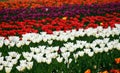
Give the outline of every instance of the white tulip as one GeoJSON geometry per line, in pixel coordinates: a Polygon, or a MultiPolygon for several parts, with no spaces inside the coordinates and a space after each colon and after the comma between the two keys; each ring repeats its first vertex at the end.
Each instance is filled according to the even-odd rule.
{"type": "Polygon", "coordinates": [[[78,59],[78,54],[73,54],[73,55],[76,61],[77,57],[78,59]]]}
{"type": "Polygon", "coordinates": [[[17,59],[12,59],[11,62],[13,64],[17,64],[17,59]]]}
{"type": "Polygon", "coordinates": [[[41,50],[39,48],[35,48],[34,52],[37,54],[40,53],[41,50]]]}
{"type": "Polygon", "coordinates": [[[2,54],[0,51],[0,56],[1,58],[2,54]]]}
{"type": "Polygon", "coordinates": [[[46,59],[46,63],[49,64],[52,62],[52,59],[48,58],[50,59],[46,59]]]}
{"type": "Polygon", "coordinates": [[[6,46],[9,45],[10,41],[7,39],[5,39],[4,42],[6,46]]]}
{"type": "Polygon", "coordinates": [[[10,56],[5,56],[5,58],[7,61],[11,61],[12,59],[12,57],[10,56]]]}
{"type": "Polygon", "coordinates": [[[91,53],[91,49],[84,49],[84,51],[87,55],[90,51],[91,53]]]}
{"type": "Polygon", "coordinates": [[[3,41],[0,41],[0,49],[3,45],[3,41]]]}
{"type": "Polygon", "coordinates": [[[5,38],[6,37],[1,37],[0,35],[0,39],[2,42],[5,38]]]}
{"type": "Polygon", "coordinates": [[[64,52],[66,53],[62,53],[63,58],[65,59],[69,57],[70,56],[70,52],[64,52]]]}
{"type": "Polygon", "coordinates": [[[43,57],[42,60],[42,62],[46,63],[44,62],[46,62],[46,58],[43,57]]]}
{"type": "Polygon", "coordinates": [[[21,66],[17,66],[16,69],[19,71],[24,71],[25,68],[21,66]]]}
{"type": "Polygon", "coordinates": [[[115,28],[116,26],[119,30],[120,28],[120,24],[115,24],[115,28]]]}
{"type": "Polygon", "coordinates": [[[25,60],[20,60],[20,64],[26,64],[27,61],[25,60]]]}
{"type": "Polygon", "coordinates": [[[37,57],[35,58],[38,63],[41,63],[42,61],[42,57],[37,57]]]}
{"type": "Polygon", "coordinates": [[[22,46],[21,42],[18,42],[16,45],[18,48],[22,46]]]}
{"type": "Polygon", "coordinates": [[[13,47],[15,44],[15,42],[10,42],[10,47],[13,47]]]}
{"type": "Polygon", "coordinates": [[[47,40],[44,36],[43,41],[44,42],[48,41],[47,40]]]}
{"type": "Polygon", "coordinates": [[[53,40],[49,40],[48,43],[49,44],[51,45],[53,42],[53,40]]]}
{"type": "Polygon", "coordinates": [[[57,57],[57,60],[60,64],[63,60],[63,58],[61,57],[57,57]]]}
{"type": "Polygon", "coordinates": [[[3,70],[3,65],[0,65],[0,71],[3,70]]]}
{"type": "Polygon", "coordinates": [[[92,57],[94,54],[94,52],[90,52],[89,51],[88,56],[92,57]]]}
{"type": "Polygon", "coordinates": [[[71,57],[68,62],[69,65],[72,61],[71,57]]]}
{"type": "Polygon", "coordinates": [[[2,63],[5,67],[6,65],[7,67],[8,63],[7,61],[3,61],[2,63]]]}
{"type": "Polygon", "coordinates": [[[104,48],[105,46],[105,44],[99,44],[101,48],[104,48]]]}
{"type": "Polygon", "coordinates": [[[100,52],[99,51],[98,49],[100,48],[96,47],[92,49],[94,50],[93,51],[96,53],[100,52]]]}
{"type": "Polygon", "coordinates": [[[13,66],[14,65],[10,62],[8,62],[7,67],[8,67],[12,68],[13,66]]]}
{"type": "Polygon", "coordinates": [[[120,50],[120,43],[118,43],[116,47],[117,47],[118,50],[120,50]]]}
{"type": "Polygon", "coordinates": [[[23,70],[26,69],[27,65],[26,63],[28,62],[24,63],[20,63],[20,67],[21,66],[23,70]]]}
{"type": "Polygon", "coordinates": [[[79,51],[77,54],[82,57],[84,54],[84,52],[83,51],[79,51]]]}
{"type": "Polygon", "coordinates": [[[28,45],[30,44],[30,41],[26,41],[25,44],[28,45]]]}
{"type": "Polygon", "coordinates": [[[18,36],[10,36],[9,39],[11,42],[18,42],[20,40],[18,36]]]}
{"type": "Polygon", "coordinates": [[[16,57],[18,54],[15,52],[8,52],[9,56],[14,57],[16,57]]]}
{"type": "Polygon", "coordinates": [[[90,44],[88,43],[86,43],[85,48],[90,48],[90,44]]]}
{"type": "Polygon", "coordinates": [[[51,57],[55,59],[57,57],[58,53],[57,52],[55,53],[51,53],[51,57]]]}
{"type": "Polygon", "coordinates": [[[67,50],[67,48],[63,47],[60,48],[60,49],[62,53],[66,52],[67,50]]]}
{"type": "Polygon", "coordinates": [[[33,65],[33,62],[27,62],[27,68],[28,70],[32,69],[33,65]]]}
{"type": "Polygon", "coordinates": [[[3,63],[4,57],[0,57],[0,63],[3,63]]]}
{"type": "Polygon", "coordinates": [[[103,48],[105,52],[108,52],[109,50],[109,48],[107,47],[105,47],[103,48]]]}
{"type": "Polygon", "coordinates": [[[69,48],[68,48],[70,52],[72,52],[76,49],[72,47],[71,47],[69,48]]]}
{"type": "Polygon", "coordinates": [[[96,44],[94,43],[90,44],[91,49],[92,48],[95,48],[96,44]]]}
{"type": "Polygon", "coordinates": [[[35,48],[31,47],[30,46],[30,50],[33,52],[35,52],[35,48]]]}
{"type": "Polygon", "coordinates": [[[58,51],[59,47],[60,46],[55,46],[57,47],[53,47],[53,49],[56,53],[58,51]]]}
{"type": "Polygon", "coordinates": [[[12,69],[11,67],[5,67],[5,71],[6,73],[10,73],[12,69]]]}
{"type": "Polygon", "coordinates": [[[63,39],[66,43],[68,39],[68,38],[64,36],[64,38],[60,40],[63,41],[63,39]]]}
{"type": "Polygon", "coordinates": [[[22,56],[20,54],[17,54],[16,59],[18,59],[22,56]]]}
{"type": "Polygon", "coordinates": [[[72,36],[71,35],[70,40],[74,40],[76,38],[72,36]]]}

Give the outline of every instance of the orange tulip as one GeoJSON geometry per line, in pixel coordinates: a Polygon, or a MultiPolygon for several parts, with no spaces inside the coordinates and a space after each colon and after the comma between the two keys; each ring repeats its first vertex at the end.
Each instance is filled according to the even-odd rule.
{"type": "Polygon", "coordinates": [[[119,64],[120,62],[120,58],[115,58],[116,65],[117,64],[119,64]]]}
{"type": "Polygon", "coordinates": [[[91,73],[91,71],[92,70],[88,69],[83,73],[91,73]]]}

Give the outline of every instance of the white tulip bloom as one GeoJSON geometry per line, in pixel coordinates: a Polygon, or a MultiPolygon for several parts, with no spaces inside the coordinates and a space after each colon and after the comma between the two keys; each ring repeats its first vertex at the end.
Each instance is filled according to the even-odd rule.
{"type": "Polygon", "coordinates": [[[12,68],[13,66],[14,65],[10,62],[8,62],[7,67],[8,67],[12,68]]]}
{"type": "Polygon", "coordinates": [[[66,53],[62,53],[63,58],[65,59],[69,57],[70,56],[70,52],[64,52],[66,53]]]}
{"type": "Polygon", "coordinates": [[[62,53],[66,52],[67,50],[67,48],[65,47],[61,47],[60,49],[62,53]]]}
{"type": "Polygon", "coordinates": [[[47,38],[43,37],[43,42],[46,42],[47,40],[47,38]]]}
{"type": "Polygon", "coordinates": [[[90,46],[91,48],[95,48],[97,44],[95,43],[91,43],[90,46]]]}
{"type": "Polygon", "coordinates": [[[16,43],[16,45],[18,48],[22,46],[21,42],[17,42],[19,43],[16,43]]]}
{"type": "Polygon", "coordinates": [[[27,61],[25,60],[20,60],[20,64],[26,64],[27,61]]]}
{"type": "Polygon", "coordinates": [[[96,53],[100,52],[97,50],[100,48],[96,47],[92,49],[94,50],[93,51],[96,53]]]}
{"type": "Polygon", "coordinates": [[[82,57],[84,55],[84,51],[79,51],[77,54],[82,57]]]}
{"type": "Polygon", "coordinates": [[[12,59],[12,57],[10,56],[5,56],[5,58],[7,61],[11,61],[12,59]]]}
{"type": "Polygon", "coordinates": [[[34,51],[36,54],[40,53],[41,50],[39,48],[35,48],[34,51]]]}
{"type": "Polygon", "coordinates": [[[91,53],[91,49],[84,49],[84,51],[87,55],[90,51],[91,53]]]}
{"type": "Polygon", "coordinates": [[[115,24],[115,28],[116,26],[119,30],[120,28],[120,24],[115,24]]]}
{"type": "Polygon", "coordinates": [[[120,43],[118,43],[116,47],[119,51],[120,49],[120,43]]]}
{"type": "Polygon", "coordinates": [[[27,62],[27,68],[28,70],[32,69],[33,65],[33,62],[27,62]]]}
{"type": "Polygon", "coordinates": [[[55,59],[58,55],[57,51],[56,53],[51,53],[51,57],[55,59]]]}
{"type": "Polygon", "coordinates": [[[57,57],[57,60],[60,64],[63,60],[63,57],[59,57],[61,56],[57,57]]]}
{"type": "Polygon", "coordinates": [[[48,44],[50,44],[50,46],[53,42],[53,40],[48,40],[48,44]]]}
{"type": "Polygon", "coordinates": [[[14,47],[15,43],[16,42],[10,42],[10,47],[14,47]]]}
{"type": "Polygon", "coordinates": [[[4,42],[6,46],[10,44],[10,41],[7,39],[5,39],[4,42]]]}
{"type": "Polygon", "coordinates": [[[74,40],[76,38],[72,36],[71,35],[70,40],[74,40]]]}
{"type": "Polygon", "coordinates": [[[11,67],[5,67],[5,71],[6,73],[10,73],[12,69],[11,67]]]}
{"type": "Polygon", "coordinates": [[[18,59],[17,61],[17,59],[12,59],[11,62],[13,64],[17,64],[18,59]]]}
{"type": "Polygon", "coordinates": [[[52,48],[54,49],[53,50],[56,52],[58,51],[59,47],[60,46],[56,46],[52,48]]]}
{"type": "Polygon", "coordinates": [[[38,63],[41,63],[43,58],[41,57],[36,56],[38,57],[35,58],[38,63]]]}
{"type": "Polygon", "coordinates": [[[3,65],[0,65],[0,71],[3,70],[3,65]]]}
{"type": "Polygon", "coordinates": [[[101,54],[104,50],[103,48],[99,48],[98,50],[101,54]]]}
{"type": "Polygon", "coordinates": [[[78,54],[73,54],[73,55],[76,61],[77,57],[78,59],[78,54]]]}
{"type": "Polygon", "coordinates": [[[51,60],[53,59],[49,58],[47,60],[46,58],[46,63],[49,64],[53,61],[51,60]]]}
{"type": "Polygon", "coordinates": [[[14,57],[16,57],[18,54],[19,53],[13,52],[8,52],[9,56],[14,57]]]}
{"type": "Polygon", "coordinates": [[[2,54],[0,51],[0,56],[1,58],[2,54]]]}
{"type": "Polygon", "coordinates": [[[11,42],[17,42],[21,39],[17,36],[12,36],[8,37],[11,42]]]}
{"type": "Polygon", "coordinates": [[[0,40],[0,49],[3,45],[3,41],[0,40]]]}
{"type": "Polygon", "coordinates": [[[46,62],[46,58],[43,57],[42,60],[42,62],[46,63],[44,62],[46,62]]]}
{"type": "Polygon", "coordinates": [[[35,52],[35,48],[34,47],[30,47],[30,50],[34,53],[35,52]]]}
{"type": "Polygon", "coordinates": [[[90,44],[88,43],[86,43],[85,48],[90,48],[90,44]]]}
{"type": "Polygon", "coordinates": [[[8,62],[6,61],[2,61],[2,63],[4,66],[8,66],[8,62]]]}
{"type": "Polygon", "coordinates": [[[2,41],[6,38],[5,37],[1,37],[0,35],[0,41],[2,41]]]}
{"type": "Polygon", "coordinates": [[[77,48],[69,47],[71,48],[68,48],[69,51],[72,52],[77,48]]]}
{"type": "Polygon", "coordinates": [[[0,57],[0,64],[3,63],[4,59],[4,57],[0,57]]]}
{"type": "Polygon", "coordinates": [[[108,52],[109,50],[109,48],[107,47],[105,47],[103,48],[105,52],[108,52]]]}
{"type": "Polygon", "coordinates": [[[17,66],[16,69],[19,71],[24,71],[25,68],[21,66],[17,66]]]}
{"type": "Polygon", "coordinates": [[[70,64],[72,62],[72,58],[71,58],[68,60],[68,64],[70,64]]]}
{"type": "Polygon", "coordinates": [[[62,37],[64,38],[60,40],[63,41],[67,42],[68,40],[69,39],[65,36],[62,37]]]}
{"type": "Polygon", "coordinates": [[[104,48],[105,46],[105,44],[99,44],[101,48],[104,48]]]}
{"type": "Polygon", "coordinates": [[[25,41],[25,44],[28,45],[30,44],[30,41],[25,41]]]}
{"type": "Polygon", "coordinates": [[[19,59],[21,56],[21,54],[17,54],[16,59],[19,59]]]}
{"type": "Polygon", "coordinates": [[[94,54],[94,52],[90,52],[89,51],[88,56],[92,57],[94,54]]]}

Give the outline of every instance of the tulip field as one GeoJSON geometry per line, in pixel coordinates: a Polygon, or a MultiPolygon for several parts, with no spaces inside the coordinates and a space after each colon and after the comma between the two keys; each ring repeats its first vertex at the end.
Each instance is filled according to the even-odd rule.
{"type": "Polygon", "coordinates": [[[0,73],[120,73],[120,1],[118,0],[0,0],[0,73]]]}

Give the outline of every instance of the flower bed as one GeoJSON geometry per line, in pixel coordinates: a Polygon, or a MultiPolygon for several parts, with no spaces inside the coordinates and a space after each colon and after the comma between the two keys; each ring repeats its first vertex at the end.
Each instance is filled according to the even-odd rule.
{"type": "MultiPolygon", "coordinates": [[[[120,2],[116,3],[104,3],[102,4],[98,2],[98,4],[97,4],[78,5],[81,4],[80,2],[76,5],[71,5],[55,6],[49,7],[49,5],[46,7],[37,6],[32,8],[33,7],[24,7],[24,5],[21,9],[20,7],[17,8],[13,6],[9,7],[2,5],[0,6],[4,6],[0,11],[0,73],[109,73],[107,72],[116,73],[120,73],[120,18],[120,2]]],[[[116,2],[119,0],[111,0],[116,2]]]]}

